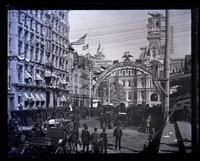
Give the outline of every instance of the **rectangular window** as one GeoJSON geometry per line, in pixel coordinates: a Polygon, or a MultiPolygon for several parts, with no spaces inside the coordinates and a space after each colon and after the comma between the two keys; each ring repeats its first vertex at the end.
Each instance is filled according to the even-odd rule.
{"type": "Polygon", "coordinates": [[[127,81],[123,80],[123,86],[125,87],[126,82],[127,81]]]}
{"type": "Polygon", "coordinates": [[[130,90],[128,93],[128,99],[131,100],[132,96],[132,92],[130,90]]]}
{"type": "Polygon", "coordinates": [[[25,26],[28,27],[27,22],[27,16],[25,16],[24,23],[25,26]]]}
{"type": "Polygon", "coordinates": [[[134,81],[134,87],[137,87],[137,79],[134,79],[133,83],[134,81]]]}
{"type": "Polygon", "coordinates": [[[58,65],[58,57],[56,57],[56,68],[58,65]]]}
{"type": "Polygon", "coordinates": [[[131,87],[131,80],[128,80],[128,86],[131,87]]]}
{"type": "Polygon", "coordinates": [[[28,31],[25,31],[24,36],[24,40],[26,44],[28,41],[28,31]]]}
{"type": "Polygon", "coordinates": [[[36,63],[38,60],[39,49],[37,48],[36,47],[35,58],[36,63]]]}
{"type": "Polygon", "coordinates": [[[22,101],[22,99],[21,95],[18,95],[18,103],[19,105],[22,101]]]}
{"type": "Polygon", "coordinates": [[[23,68],[20,64],[18,67],[18,80],[21,84],[22,82],[22,72],[23,68]]]}
{"type": "Polygon", "coordinates": [[[25,44],[25,48],[24,55],[25,53],[25,58],[27,58],[28,48],[29,47],[28,44],[25,44]]]}
{"type": "Polygon", "coordinates": [[[18,15],[18,23],[22,24],[22,14],[20,12],[18,15]]]}
{"type": "Polygon", "coordinates": [[[30,60],[33,60],[34,48],[35,47],[31,47],[30,52],[30,60]]]}
{"type": "Polygon", "coordinates": [[[18,42],[18,55],[20,56],[22,53],[22,42],[18,42]]]}
{"type": "Polygon", "coordinates": [[[39,23],[37,25],[37,33],[41,34],[40,33],[41,27],[39,23]]]}
{"type": "Polygon", "coordinates": [[[35,26],[35,30],[38,34],[38,23],[36,21],[35,26]]]}
{"type": "Polygon", "coordinates": [[[43,11],[41,9],[40,14],[40,20],[43,20],[43,11]]]}
{"type": "Polygon", "coordinates": [[[44,51],[42,48],[41,50],[40,63],[44,62],[43,61],[44,51]]]}
{"type": "Polygon", "coordinates": [[[141,91],[141,98],[143,102],[145,98],[145,94],[144,91],[141,91]]]}
{"type": "Polygon", "coordinates": [[[18,39],[21,40],[22,40],[22,30],[23,32],[22,27],[18,27],[18,39]]]}

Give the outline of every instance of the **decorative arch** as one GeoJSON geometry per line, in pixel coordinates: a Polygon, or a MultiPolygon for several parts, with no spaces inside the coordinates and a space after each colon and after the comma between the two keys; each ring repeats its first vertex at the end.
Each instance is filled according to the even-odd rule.
{"type": "Polygon", "coordinates": [[[136,62],[135,63],[131,62],[127,63],[121,62],[116,64],[115,64],[111,66],[102,73],[99,77],[99,78],[96,83],[94,87],[94,99],[99,99],[98,94],[98,92],[97,92],[99,88],[101,83],[110,75],[114,72],[120,70],[127,69],[131,69],[139,71],[149,76],[150,76],[150,77],[153,81],[153,82],[157,88],[166,94],[163,89],[159,83],[156,78],[154,78],[152,70],[150,70],[148,66],[143,64],[140,64],[136,62]]]}

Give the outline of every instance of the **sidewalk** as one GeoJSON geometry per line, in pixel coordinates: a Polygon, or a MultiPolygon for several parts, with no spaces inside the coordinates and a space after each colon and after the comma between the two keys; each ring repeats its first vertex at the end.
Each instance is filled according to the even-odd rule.
{"type": "Polygon", "coordinates": [[[186,153],[190,153],[191,151],[192,146],[191,143],[192,142],[191,135],[191,124],[189,122],[177,121],[177,124],[179,128],[183,141],[184,147],[185,145],[186,153]]]}
{"type": "MultiPolygon", "coordinates": [[[[160,145],[159,153],[174,153],[179,152],[179,148],[176,136],[174,124],[169,123],[165,128],[162,135],[160,145]]],[[[181,136],[183,140],[183,143],[185,147],[186,151],[186,153],[190,153],[191,151],[191,124],[187,122],[181,121],[177,121],[178,128],[180,132],[181,136]]]]}
{"type": "Polygon", "coordinates": [[[161,137],[159,152],[160,153],[171,153],[178,152],[179,150],[176,137],[175,132],[174,124],[169,123],[168,126],[167,124],[163,131],[163,133],[161,137]]]}

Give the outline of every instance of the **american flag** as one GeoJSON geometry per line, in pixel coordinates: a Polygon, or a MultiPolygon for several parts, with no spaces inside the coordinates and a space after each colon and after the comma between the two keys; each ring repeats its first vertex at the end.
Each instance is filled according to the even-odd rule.
{"type": "Polygon", "coordinates": [[[71,45],[82,45],[86,42],[85,41],[87,34],[85,34],[85,35],[81,37],[81,38],[76,41],[72,42],[71,45]]]}
{"type": "Polygon", "coordinates": [[[85,44],[87,45],[83,46],[83,50],[85,50],[89,48],[89,44],[85,44]]]}

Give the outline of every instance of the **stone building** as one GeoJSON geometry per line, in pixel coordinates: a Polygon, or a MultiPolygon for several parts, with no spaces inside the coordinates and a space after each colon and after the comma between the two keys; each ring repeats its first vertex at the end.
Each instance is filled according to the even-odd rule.
{"type": "Polygon", "coordinates": [[[80,106],[89,107],[90,103],[90,69],[89,67],[90,63],[88,57],[84,56],[79,56],[77,52],[74,52],[73,77],[72,84],[73,88],[72,92],[73,104],[78,107],[80,106]]]}
{"type": "Polygon", "coordinates": [[[9,68],[9,84],[10,90],[9,99],[10,111],[38,110],[40,109],[49,110],[62,109],[67,105],[71,89],[69,82],[71,79],[71,61],[70,56],[72,52],[70,47],[69,36],[68,10],[8,10],[8,21],[9,25],[8,32],[8,54],[9,60],[8,64],[9,68]]]}

